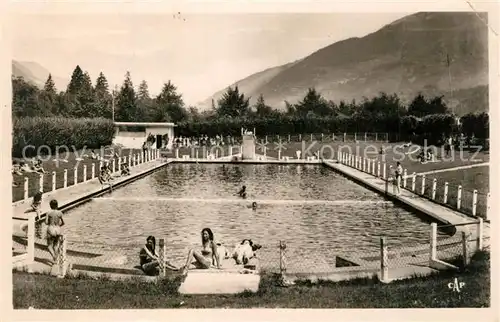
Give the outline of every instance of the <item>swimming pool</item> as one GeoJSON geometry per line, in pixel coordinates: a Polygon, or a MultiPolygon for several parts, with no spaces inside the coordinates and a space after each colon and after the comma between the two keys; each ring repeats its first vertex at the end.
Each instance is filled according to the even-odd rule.
{"type": "Polygon", "coordinates": [[[260,251],[262,258],[278,261],[279,253],[277,246],[280,240],[287,242],[287,261],[298,263],[324,262],[331,266],[335,253],[377,251],[379,247],[379,238],[382,234],[390,239],[391,247],[428,243],[429,225],[423,219],[385,200],[379,195],[320,165],[180,164],[171,164],[160,170],[70,211],[66,216],[66,231],[69,242],[114,251],[127,255],[130,263],[136,263],[138,251],[148,235],[166,239],[167,257],[177,264],[182,264],[190,247],[200,246],[200,230],[207,226],[213,230],[216,240],[230,247],[247,237],[264,246],[260,251]],[[245,201],[235,195],[242,185],[246,185],[249,196],[245,201]],[[248,207],[254,199],[259,205],[255,211],[248,207]]]}

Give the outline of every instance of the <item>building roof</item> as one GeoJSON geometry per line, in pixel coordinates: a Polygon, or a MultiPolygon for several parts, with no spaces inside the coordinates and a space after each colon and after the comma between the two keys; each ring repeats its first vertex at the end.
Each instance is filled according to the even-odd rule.
{"type": "Polygon", "coordinates": [[[137,126],[156,127],[173,127],[177,126],[173,123],[163,122],[114,122],[115,126],[137,126]]]}

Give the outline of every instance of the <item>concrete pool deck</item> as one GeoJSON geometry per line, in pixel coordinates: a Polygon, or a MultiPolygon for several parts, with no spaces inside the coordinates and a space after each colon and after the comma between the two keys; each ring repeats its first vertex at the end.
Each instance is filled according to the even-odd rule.
{"type": "MultiPolygon", "coordinates": [[[[386,192],[385,182],[379,178],[339,163],[334,160],[305,160],[301,159],[279,160],[218,160],[174,159],[158,159],[132,167],[130,176],[118,177],[114,180],[114,186],[120,186],[136,180],[170,163],[190,163],[195,162],[206,163],[264,164],[322,164],[371,189],[383,194],[386,192]]],[[[68,244],[68,259],[73,265],[73,270],[91,275],[106,275],[114,279],[121,279],[136,276],[149,280],[155,280],[155,278],[146,276],[131,263],[123,262],[121,257],[113,253],[98,251],[93,252],[68,244]]],[[[229,271],[219,271],[217,275],[207,272],[192,271],[179,290],[186,294],[205,294],[212,293],[227,294],[241,292],[245,290],[256,291],[260,278],[259,274],[245,274],[229,271]],[[212,280],[216,276],[213,287],[201,281],[212,280]]],[[[291,279],[320,279],[341,280],[356,277],[372,276],[380,274],[380,252],[373,252],[372,255],[358,256],[354,258],[348,254],[337,254],[342,258],[358,265],[351,267],[331,267],[331,272],[319,273],[286,273],[291,279]]],[[[474,219],[425,199],[409,191],[401,189],[401,195],[396,196],[389,190],[387,196],[427,215],[441,223],[453,225],[474,222],[474,219]]],[[[424,245],[417,247],[391,250],[390,256],[398,258],[398,267],[388,267],[391,271],[391,279],[396,279],[429,274],[436,270],[429,267],[429,247],[424,245]]],[[[71,209],[87,201],[91,198],[108,192],[110,187],[104,187],[95,179],[77,185],[44,194],[42,205],[42,214],[49,209],[48,203],[52,197],[58,200],[63,211],[71,209]]],[[[13,252],[21,252],[23,247],[21,239],[26,235],[19,227],[29,216],[23,212],[29,207],[29,202],[13,204],[13,237],[17,238],[13,244],[13,252]]],[[[51,272],[47,262],[49,255],[44,247],[45,241],[37,238],[35,248],[35,262],[32,266],[33,271],[43,273],[51,272]]],[[[476,225],[471,225],[466,229],[473,237],[476,233],[476,225]]],[[[489,223],[484,223],[484,236],[489,237],[489,223]]],[[[466,228],[456,227],[461,230],[466,228]]]]}

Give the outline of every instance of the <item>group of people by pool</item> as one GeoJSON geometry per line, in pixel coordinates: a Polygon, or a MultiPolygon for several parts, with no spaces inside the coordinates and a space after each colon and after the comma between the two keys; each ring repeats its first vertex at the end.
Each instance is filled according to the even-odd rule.
{"type": "MultiPolygon", "coordinates": [[[[179,271],[183,274],[186,274],[191,264],[193,264],[198,268],[207,269],[213,266],[219,269],[222,267],[221,259],[217,250],[217,245],[214,241],[214,234],[210,228],[204,228],[201,232],[201,249],[191,249],[188,253],[186,263],[183,267],[178,268],[170,263],[165,259],[165,267],[170,270],[175,271],[179,271]]],[[[159,271],[159,262],[160,258],[156,249],[156,240],[154,236],[147,237],[145,246],[139,252],[140,265],[143,271],[148,275],[157,275],[159,271]]]]}
{"type": "MultiPolygon", "coordinates": [[[[199,269],[207,269],[213,267],[220,269],[222,265],[221,261],[223,257],[218,249],[221,245],[214,242],[214,234],[210,228],[204,228],[201,232],[201,249],[193,249],[189,250],[185,264],[185,265],[179,268],[165,260],[165,267],[170,270],[175,271],[180,271],[183,275],[187,274],[190,266],[193,265],[199,269]]],[[[139,253],[140,267],[147,275],[157,275],[159,271],[159,262],[160,258],[156,250],[156,240],[154,236],[147,236],[146,243],[139,253]]],[[[244,199],[247,197],[246,186],[243,186],[237,194],[239,197],[244,199]]],[[[257,202],[254,201],[249,207],[256,211],[257,208],[257,202]]],[[[261,246],[255,245],[250,241],[251,247],[257,250],[261,246]]],[[[243,240],[242,245],[244,243],[249,240],[243,240]]]]}

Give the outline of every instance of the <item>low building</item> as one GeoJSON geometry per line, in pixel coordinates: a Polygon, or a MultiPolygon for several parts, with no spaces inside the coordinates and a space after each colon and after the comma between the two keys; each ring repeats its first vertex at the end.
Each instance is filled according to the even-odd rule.
{"type": "Polygon", "coordinates": [[[159,149],[167,147],[171,149],[174,136],[174,131],[175,123],[161,123],[131,122],[115,122],[115,137],[113,143],[122,145],[127,148],[135,148],[139,149],[142,148],[143,144],[151,134],[156,139],[152,147],[159,149]]]}

